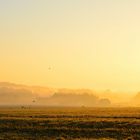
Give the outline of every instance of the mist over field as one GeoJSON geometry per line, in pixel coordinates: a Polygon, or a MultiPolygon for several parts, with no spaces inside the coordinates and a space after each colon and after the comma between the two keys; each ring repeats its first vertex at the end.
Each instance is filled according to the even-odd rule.
{"type": "Polygon", "coordinates": [[[140,140],[140,0],[0,0],[0,140],[96,140],[140,140]]]}
{"type": "Polygon", "coordinates": [[[122,93],[117,93],[110,91],[112,90],[99,91],[99,92],[88,89],[58,89],[45,87],[35,86],[31,86],[21,85],[5,82],[1,82],[0,85],[0,105],[35,105],[54,106],[66,106],[85,107],[126,107],[131,106],[133,107],[140,106],[140,93],[134,93],[130,94],[122,93]]]}

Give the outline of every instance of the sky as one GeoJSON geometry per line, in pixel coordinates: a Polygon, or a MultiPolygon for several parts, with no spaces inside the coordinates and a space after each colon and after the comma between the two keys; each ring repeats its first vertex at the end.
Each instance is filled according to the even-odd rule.
{"type": "Polygon", "coordinates": [[[0,81],[5,81],[31,85],[39,85],[60,88],[86,88],[102,90],[110,89],[117,91],[140,91],[140,77],[140,22],[140,0],[119,0],[115,1],[109,0],[44,0],[0,0],[0,81]]]}

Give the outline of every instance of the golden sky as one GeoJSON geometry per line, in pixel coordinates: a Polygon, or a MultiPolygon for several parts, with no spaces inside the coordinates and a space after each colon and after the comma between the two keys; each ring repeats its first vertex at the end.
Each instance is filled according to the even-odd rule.
{"type": "Polygon", "coordinates": [[[19,0],[0,0],[0,81],[7,81],[32,85],[40,85],[54,87],[79,88],[104,89],[120,90],[125,91],[133,91],[140,90],[140,10],[140,0],[119,0],[115,1],[109,0],[19,0]]]}

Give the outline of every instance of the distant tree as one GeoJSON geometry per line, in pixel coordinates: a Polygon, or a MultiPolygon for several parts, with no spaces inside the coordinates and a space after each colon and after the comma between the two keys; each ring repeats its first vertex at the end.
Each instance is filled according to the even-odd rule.
{"type": "Polygon", "coordinates": [[[99,102],[99,106],[101,106],[106,107],[111,105],[111,104],[110,100],[105,98],[106,99],[100,99],[99,102]]]}

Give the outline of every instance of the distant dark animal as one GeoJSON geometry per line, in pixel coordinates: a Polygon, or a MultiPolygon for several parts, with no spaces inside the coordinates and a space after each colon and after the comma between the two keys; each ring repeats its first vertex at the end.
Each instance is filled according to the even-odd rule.
{"type": "Polygon", "coordinates": [[[35,103],[37,101],[34,100],[31,102],[35,103]]]}
{"type": "Polygon", "coordinates": [[[25,107],[23,106],[21,106],[21,109],[25,109],[25,107]]]}

